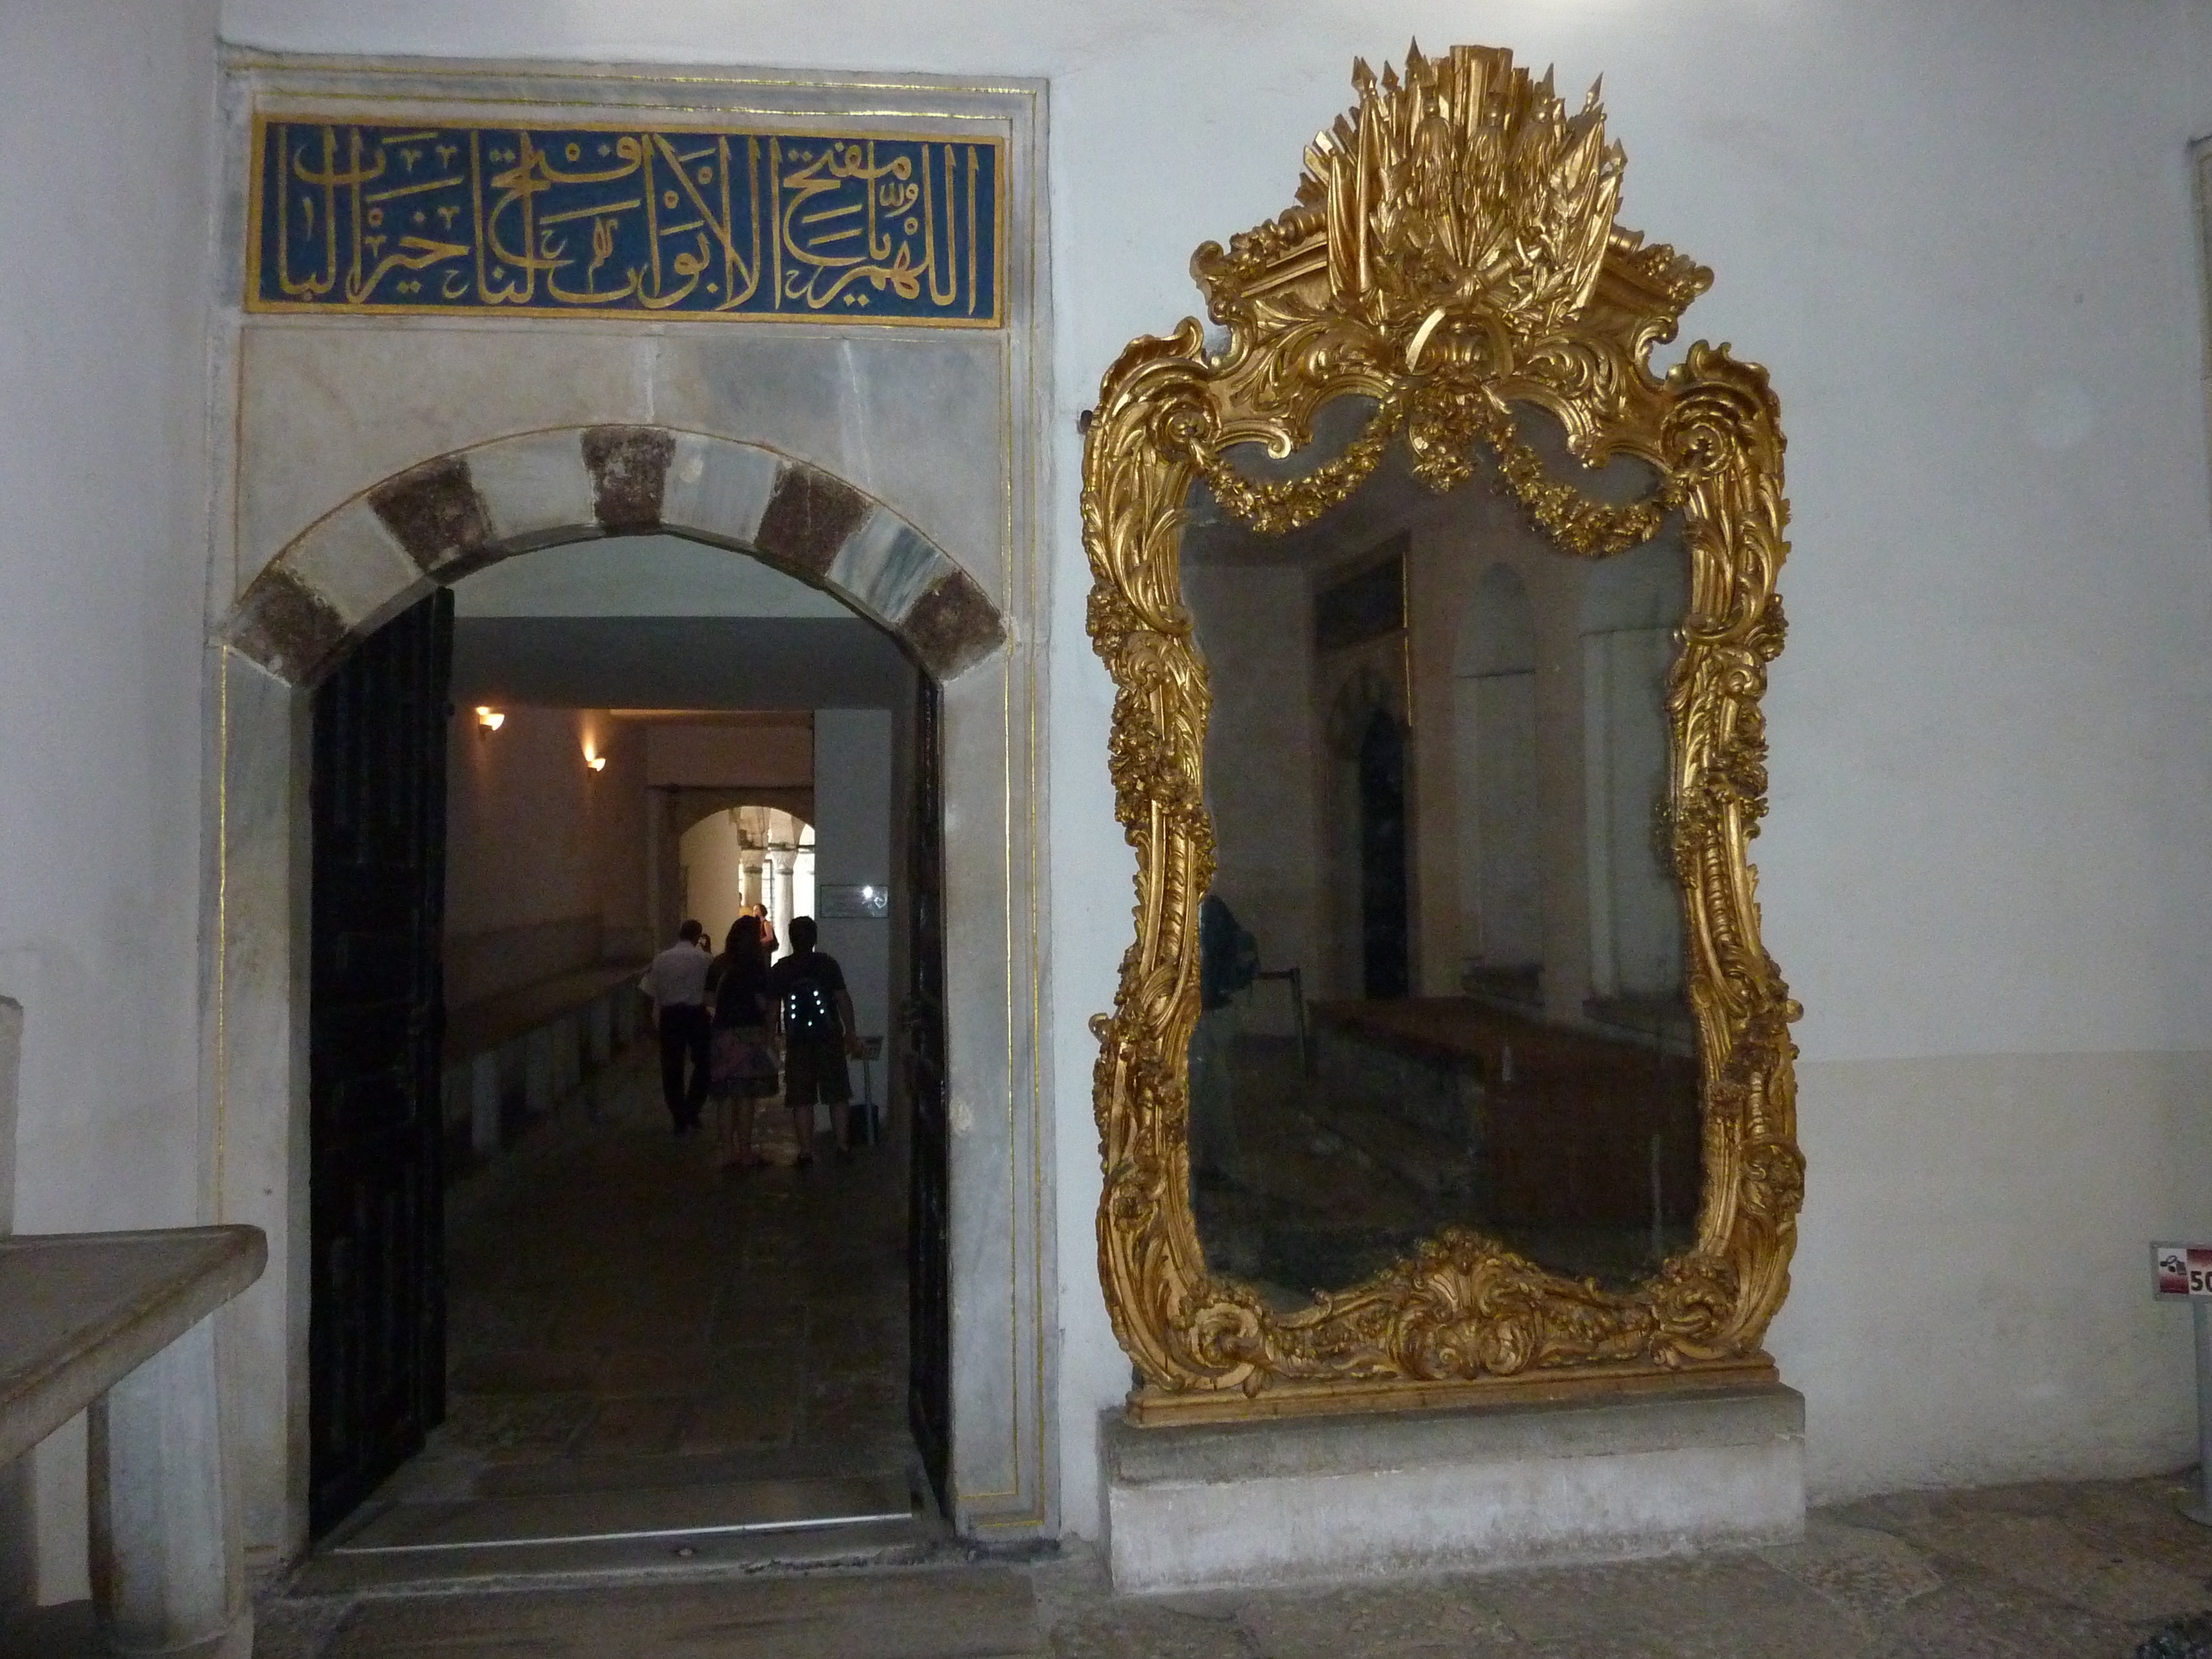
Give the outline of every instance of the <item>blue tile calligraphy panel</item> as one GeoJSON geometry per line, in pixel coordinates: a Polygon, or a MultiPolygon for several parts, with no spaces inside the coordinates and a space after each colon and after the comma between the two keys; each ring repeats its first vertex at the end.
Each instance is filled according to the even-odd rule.
{"type": "Polygon", "coordinates": [[[258,312],[607,314],[991,326],[1001,319],[1001,150],[994,141],[680,130],[379,125],[262,117],[258,118],[246,308],[258,312]]]}

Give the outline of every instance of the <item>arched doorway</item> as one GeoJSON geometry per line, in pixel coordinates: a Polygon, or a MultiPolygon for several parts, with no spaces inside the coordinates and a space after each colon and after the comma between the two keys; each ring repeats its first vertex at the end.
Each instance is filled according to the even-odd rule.
{"type": "MultiPolygon", "coordinates": [[[[830,475],[757,447],[656,428],[623,428],[527,434],[422,465],[381,484],[317,523],[250,585],[222,630],[232,652],[284,685],[317,686],[319,702],[343,682],[361,643],[458,578],[512,556],[570,540],[669,530],[720,548],[741,550],[836,597],[894,637],[931,688],[918,714],[935,742],[941,727],[936,689],[989,658],[1005,641],[1006,625],[967,574],[906,522],[830,475]]],[[[907,1046],[944,1117],[958,1069],[910,1018],[907,1046]]],[[[958,1405],[948,1396],[917,1404],[912,1415],[941,1432],[932,1473],[944,1488],[958,1405]]],[[[915,1344],[916,1364],[933,1353],[949,1374],[955,1291],[945,1285],[916,1299],[940,1310],[948,1329],[915,1344]]],[[[230,674],[225,690],[275,713],[260,691],[230,674]]],[[[951,1208],[941,1189],[915,1209],[942,1222],[951,1208]]],[[[917,1122],[917,1139],[950,1152],[953,1137],[917,1122]]],[[[908,964],[915,982],[942,983],[944,967],[908,964]]],[[[946,1240],[937,1238],[932,1273],[949,1273],[946,1240]]],[[[950,919],[931,906],[927,923],[939,937],[950,919]]],[[[925,769],[933,778],[943,771],[933,752],[925,769]]]]}
{"type": "Polygon", "coordinates": [[[758,904],[775,939],[787,939],[793,916],[816,915],[816,833],[811,821],[781,806],[744,803],[705,812],[680,833],[678,868],[682,914],[702,922],[710,940],[722,940],[740,912],[758,904]]]}
{"type": "Polygon", "coordinates": [[[1405,731],[1386,709],[1377,708],[1370,715],[1360,738],[1357,762],[1363,993],[1370,1000],[1406,997],[1411,990],[1409,884],[1410,849],[1407,791],[1407,749],[1405,731]]]}
{"type": "Polygon", "coordinates": [[[830,593],[891,632],[934,680],[953,679],[1006,643],[1006,621],[971,575],[912,525],[834,475],[761,446],[656,426],[598,426],[521,434],[422,462],[353,497],[294,539],[246,588],[220,630],[228,644],[289,684],[314,684],[352,645],[431,590],[507,557],[573,541],[662,531],[747,553],[830,593]]]}
{"type": "Polygon", "coordinates": [[[1323,890],[1329,940],[1322,980],[1330,995],[1370,999],[1406,997],[1414,983],[1416,954],[1413,930],[1414,847],[1409,743],[1402,686],[1370,664],[1352,671],[1334,688],[1328,704],[1322,785],[1326,803],[1322,830],[1328,868],[1338,873],[1323,890]]]}

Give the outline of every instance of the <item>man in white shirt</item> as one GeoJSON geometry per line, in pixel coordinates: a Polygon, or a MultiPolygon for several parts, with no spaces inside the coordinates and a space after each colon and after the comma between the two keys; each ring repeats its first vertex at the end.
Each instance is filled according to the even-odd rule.
{"type": "Polygon", "coordinates": [[[704,944],[704,928],[696,920],[683,922],[677,942],[655,957],[640,981],[640,988],[653,999],[660,1047],[663,1097],[674,1121],[675,1134],[696,1133],[709,1085],[709,1022],[705,1004],[706,983],[711,959],[704,944]],[[687,1057],[691,1066],[688,1086],[684,1070],[687,1057]]]}

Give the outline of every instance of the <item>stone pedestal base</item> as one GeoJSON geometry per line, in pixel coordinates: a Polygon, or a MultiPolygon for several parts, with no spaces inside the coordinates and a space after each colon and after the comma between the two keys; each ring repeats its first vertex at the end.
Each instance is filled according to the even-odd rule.
{"type": "Polygon", "coordinates": [[[1109,1413],[1102,1441],[1111,1575],[1117,1591],[1145,1593],[1626,1558],[1789,1541],[1804,1530],[1803,1401],[1793,1389],[1774,1385],[1612,1397],[1601,1401],[1139,1428],[1109,1413]]]}

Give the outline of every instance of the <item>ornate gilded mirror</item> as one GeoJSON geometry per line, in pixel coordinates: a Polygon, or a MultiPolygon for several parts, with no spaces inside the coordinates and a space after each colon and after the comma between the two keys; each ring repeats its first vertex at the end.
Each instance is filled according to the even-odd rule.
{"type": "Polygon", "coordinates": [[[1660,377],[1649,361],[1711,273],[1614,222],[1625,164],[1593,94],[1577,114],[1499,50],[1465,47],[1376,76],[1357,65],[1358,105],[1310,146],[1293,209],[1192,262],[1215,324],[1134,341],[1108,374],[1087,429],[1083,497],[1093,638],[1117,685],[1109,757],[1120,818],[1138,855],[1136,927],[1096,1073],[1105,1179],[1097,1224],[1101,1268],[1116,1332],[1139,1367],[1138,1420],[1395,1405],[1563,1387],[1771,1376],[1762,1334],[1784,1295],[1802,1188],[1787,1025],[1797,1012],[1761,942],[1747,845],[1765,805],[1765,665],[1781,648],[1782,434],[1765,371],[1701,343],[1660,377]]]}

